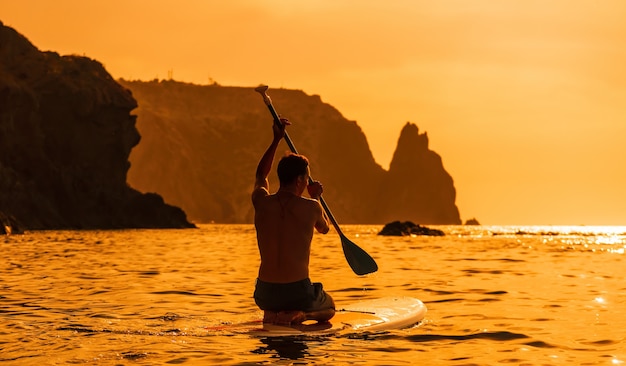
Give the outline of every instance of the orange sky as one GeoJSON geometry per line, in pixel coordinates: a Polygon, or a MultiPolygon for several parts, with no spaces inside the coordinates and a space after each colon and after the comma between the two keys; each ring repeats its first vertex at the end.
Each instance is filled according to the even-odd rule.
{"type": "Polygon", "coordinates": [[[462,220],[475,217],[483,224],[545,224],[626,225],[626,11],[626,0],[537,0],[434,0],[355,1],[339,0],[231,0],[227,1],[85,0],[1,0],[0,20],[26,36],[39,49],[86,56],[99,60],[114,77],[148,80],[167,77],[170,69],[175,80],[205,84],[213,80],[225,86],[255,86],[259,84],[304,90],[307,94],[317,94],[363,128],[377,162],[388,168],[401,127],[409,120],[428,133],[431,148],[442,156],[445,168],[454,178],[462,220]]]}

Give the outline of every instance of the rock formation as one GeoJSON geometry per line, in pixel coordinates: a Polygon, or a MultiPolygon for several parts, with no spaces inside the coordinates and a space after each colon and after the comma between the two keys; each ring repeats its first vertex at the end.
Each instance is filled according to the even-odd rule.
{"type": "Polygon", "coordinates": [[[428,228],[428,227],[418,225],[410,221],[402,222],[398,221],[394,221],[385,225],[378,235],[385,236],[409,236],[413,235],[418,236],[445,236],[445,233],[441,230],[428,228]]]}
{"type": "MultiPolygon", "coordinates": [[[[238,223],[252,223],[253,213],[250,198],[256,167],[272,136],[272,119],[260,96],[253,88],[210,86],[201,86],[171,81],[133,82],[120,80],[121,84],[129,88],[139,103],[137,125],[143,139],[130,155],[129,184],[143,191],[159,192],[170,202],[183,208],[192,220],[199,222],[238,223]]],[[[371,187],[378,185],[385,171],[373,159],[364,134],[355,122],[346,120],[334,107],[321,102],[319,96],[309,96],[297,90],[271,89],[271,95],[278,111],[292,121],[289,133],[300,153],[307,155],[310,159],[312,176],[325,184],[325,195],[336,217],[345,223],[376,223],[374,211],[365,197],[371,197],[371,187]]],[[[290,149],[282,141],[277,153],[277,158],[290,149]]],[[[274,172],[270,177],[271,189],[276,189],[278,183],[274,172]]]]}
{"type": "Polygon", "coordinates": [[[155,194],[143,194],[127,185],[126,176],[130,165],[128,159],[131,150],[140,140],[131,111],[137,106],[129,91],[118,84],[97,61],[77,56],[60,56],[54,52],[41,52],[25,38],[0,22],[0,210],[4,217],[12,217],[27,229],[158,227],[191,227],[182,210],[164,203],[162,198],[155,194]]]}
{"type": "MultiPolygon", "coordinates": [[[[198,222],[251,223],[253,215],[250,196],[256,165],[271,139],[271,118],[259,95],[251,88],[194,85],[172,81],[114,81],[98,61],[78,56],[60,56],[53,52],[40,52],[21,35],[0,23],[0,211],[4,222],[26,229],[152,227],[192,227],[181,209],[165,204],[161,196],[169,203],[183,208],[192,220],[198,222]],[[129,113],[137,107],[136,117],[129,113]]],[[[289,132],[299,151],[309,157],[313,177],[325,183],[324,195],[337,219],[344,224],[380,224],[395,220],[409,220],[423,224],[460,224],[453,181],[436,153],[428,149],[428,138],[409,122],[402,131],[390,169],[386,171],[375,162],[361,128],[319,97],[296,90],[271,89],[270,93],[279,112],[293,122],[289,132]]],[[[269,181],[273,189],[277,189],[277,179],[273,174],[269,181]]],[[[278,151],[289,151],[283,143],[278,151]]]]}
{"type": "Polygon", "coordinates": [[[391,162],[389,171],[384,178],[379,195],[385,198],[379,201],[378,211],[383,221],[387,222],[399,219],[412,221],[424,224],[461,224],[459,212],[455,205],[456,193],[452,178],[444,169],[441,157],[429,148],[428,134],[420,134],[417,125],[408,122],[402,129],[398,143],[391,162]]]}
{"type": "MultiPolygon", "coordinates": [[[[119,80],[121,84],[131,90],[139,105],[137,125],[143,140],[132,152],[130,158],[132,164],[128,178],[131,185],[142,191],[159,192],[170,202],[183,208],[192,220],[199,222],[252,223],[253,213],[250,198],[256,166],[271,139],[271,117],[255,88],[225,87],[217,85],[202,86],[172,81],[154,81],[148,82],[119,80]]],[[[395,220],[410,220],[423,224],[460,224],[459,212],[455,204],[455,191],[452,179],[445,170],[439,155],[428,149],[428,138],[412,124],[407,124],[402,131],[390,170],[386,171],[374,161],[365,136],[356,122],[347,120],[334,108],[315,95],[311,96],[297,90],[270,89],[269,93],[279,113],[290,119],[289,133],[298,150],[310,159],[312,176],[325,184],[324,196],[339,222],[347,224],[380,224],[395,220]]],[[[274,172],[270,179],[270,190],[277,190],[277,179],[274,172]]],[[[282,142],[277,155],[290,149],[282,142]]]]}

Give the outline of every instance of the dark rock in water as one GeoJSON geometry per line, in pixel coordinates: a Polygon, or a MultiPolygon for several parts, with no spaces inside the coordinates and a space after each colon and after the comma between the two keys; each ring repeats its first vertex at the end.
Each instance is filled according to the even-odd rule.
{"type": "Polygon", "coordinates": [[[154,194],[143,194],[128,185],[126,180],[131,149],[139,143],[140,136],[135,126],[135,117],[129,113],[138,106],[130,92],[115,81],[99,62],[80,56],[61,56],[54,52],[41,52],[24,37],[11,28],[0,23],[0,211],[20,222],[24,229],[95,229],[149,227],[193,227],[182,210],[164,203],[162,199],[154,194]]]}
{"type": "Polygon", "coordinates": [[[422,226],[416,224],[410,221],[402,222],[398,221],[394,221],[385,225],[383,229],[377,235],[388,236],[407,236],[411,235],[434,236],[443,236],[445,235],[443,231],[436,229],[432,229],[422,226]]]}
{"type": "Polygon", "coordinates": [[[465,225],[480,225],[479,221],[475,218],[471,218],[471,219],[466,220],[465,225]]]}

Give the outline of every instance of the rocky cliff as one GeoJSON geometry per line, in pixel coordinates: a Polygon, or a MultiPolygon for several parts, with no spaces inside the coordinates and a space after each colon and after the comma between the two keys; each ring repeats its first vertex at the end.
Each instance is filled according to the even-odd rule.
{"type": "Polygon", "coordinates": [[[77,56],[61,56],[53,52],[41,52],[25,38],[0,22],[0,212],[14,219],[27,229],[96,228],[153,227],[191,227],[183,211],[179,208],[165,204],[162,198],[155,194],[144,194],[129,187],[126,181],[131,149],[141,140],[135,125],[135,116],[129,114],[137,105],[130,92],[118,84],[97,61],[77,56]]]}
{"type": "MultiPolygon", "coordinates": [[[[251,223],[253,215],[250,197],[256,166],[271,139],[271,117],[255,88],[227,87],[216,85],[202,86],[171,81],[120,81],[121,84],[131,90],[139,105],[137,125],[143,140],[132,152],[130,158],[132,165],[128,177],[131,186],[146,192],[159,192],[170,202],[183,208],[192,220],[199,222],[251,223]]],[[[356,122],[345,119],[341,113],[315,95],[308,95],[299,90],[270,89],[269,93],[279,113],[290,119],[289,133],[299,151],[310,158],[312,176],[324,183],[324,195],[333,213],[341,223],[380,224],[395,220],[409,220],[422,224],[461,224],[459,213],[455,203],[455,191],[452,179],[443,167],[440,157],[428,148],[428,138],[412,124],[407,124],[401,134],[396,152],[389,171],[385,171],[373,158],[365,136],[356,122]]],[[[277,179],[274,172],[270,178],[271,191],[277,189],[277,179]]],[[[277,157],[290,149],[282,142],[277,157]]]]}

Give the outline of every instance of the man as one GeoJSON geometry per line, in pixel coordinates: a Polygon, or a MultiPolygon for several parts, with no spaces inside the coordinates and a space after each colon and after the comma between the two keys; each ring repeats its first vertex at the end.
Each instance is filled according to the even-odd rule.
{"type": "Polygon", "coordinates": [[[329,231],[328,219],[319,201],[323,190],[321,184],[316,181],[309,184],[309,170],[307,158],[301,155],[291,154],[281,158],[277,168],[280,186],[276,193],[270,195],[268,178],[278,144],[285,134],[285,127],[290,123],[285,119],[281,119],[281,127],[273,123],[273,140],[258,164],[252,200],[255,210],[255,224],[261,261],[254,296],[256,304],[264,311],[264,323],[298,324],[305,320],[327,321],[335,315],[335,305],[333,299],[324,291],[321,283],[311,283],[309,276],[309,264],[310,250],[314,229],[323,234],[329,231]],[[301,196],[306,188],[311,199],[301,196]]]}

